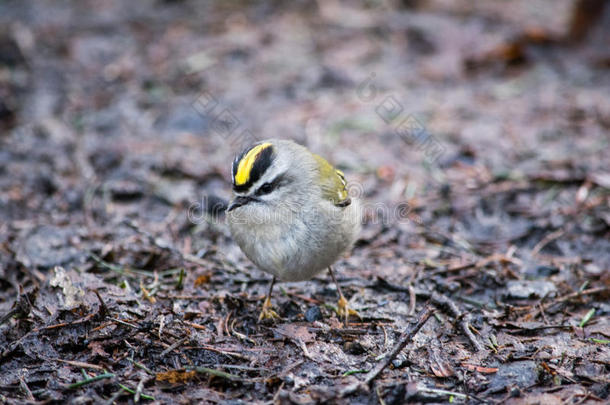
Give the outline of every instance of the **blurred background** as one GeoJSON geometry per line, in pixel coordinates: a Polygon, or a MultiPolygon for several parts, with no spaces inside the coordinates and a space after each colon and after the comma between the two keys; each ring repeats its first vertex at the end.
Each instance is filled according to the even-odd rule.
{"type": "MultiPolygon", "coordinates": [[[[362,198],[366,208],[363,232],[352,255],[338,263],[339,274],[357,286],[381,276],[395,282],[427,283],[434,288],[484,302],[570,292],[582,286],[610,284],[610,5],[604,0],[463,0],[191,1],[187,0],[97,1],[0,0],[0,294],[5,310],[11,307],[19,286],[44,285],[55,265],[108,277],[108,264],[152,272],[169,268],[186,267],[184,285],[199,295],[221,290],[252,296],[263,293],[266,276],[254,269],[231,241],[222,218],[223,206],[230,196],[230,165],[234,155],[251,142],[273,137],[295,139],[345,171],[353,195],[362,198]],[[445,278],[439,270],[480,263],[463,277],[445,278]],[[226,275],[227,267],[248,271],[255,281],[226,275]],[[244,281],[233,285],[230,277],[244,281]]],[[[380,298],[352,287],[357,308],[379,302],[380,298]]],[[[320,297],[320,283],[298,283],[300,294],[320,297]]],[[[390,317],[406,308],[389,306],[377,309],[390,317]]],[[[175,282],[156,284],[155,292],[170,291],[175,282]]],[[[608,304],[598,303],[598,314],[609,313],[608,304]]],[[[255,301],[245,307],[254,320],[255,301]]],[[[204,304],[183,303],[173,308],[189,308],[204,304]]],[[[136,294],[146,294],[133,282],[136,294]]]]}
{"type": "MultiPolygon", "coordinates": [[[[533,229],[525,211],[536,208],[574,207],[577,190],[607,192],[609,167],[608,128],[610,124],[609,23],[604,1],[452,1],[321,1],[206,2],[158,0],[132,3],[116,1],[0,1],[0,125],[2,129],[0,217],[6,243],[9,223],[22,229],[34,224],[108,225],[127,218],[143,220],[152,233],[170,230],[177,241],[195,235],[188,248],[196,252],[215,240],[197,235],[204,210],[215,211],[230,196],[229,169],[232,156],[249,143],[272,137],[296,139],[347,172],[355,195],[362,196],[369,209],[366,221],[380,223],[377,204],[383,204],[383,215],[392,216],[396,205],[407,202],[406,214],[417,214],[416,221],[392,221],[411,232],[422,223],[479,243],[505,244],[520,234],[531,236],[530,245],[543,236],[545,229],[533,229]],[[523,188],[532,181],[546,182],[539,192],[499,198],[481,198],[481,188],[523,188]]],[[[589,226],[607,230],[607,215],[589,226]]],[[[608,251],[606,238],[598,238],[599,245],[590,249],[608,251]]],[[[376,225],[364,238],[374,236],[381,227],[376,225]]]]}

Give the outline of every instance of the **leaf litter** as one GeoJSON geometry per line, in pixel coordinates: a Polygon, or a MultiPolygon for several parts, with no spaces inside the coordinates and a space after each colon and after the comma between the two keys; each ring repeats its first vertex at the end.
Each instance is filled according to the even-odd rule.
{"type": "Polygon", "coordinates": [[[610,396],[610,199],[608,131],[610,119],[607,37],[609,9],[587,14],[582,1],[561,1],[553,14],[540,2],[428,2],[270,2],[235,4],[228,2],[143,2],[136,5],[102,1],[94,10],[84,3],[43,1],[0,4],[0,399],[8,403],[22,402],[299,403],[371,403],[436,402],[485,403],[604,403],[610,396]],[[364,205],[364,229],[352,253],[336,263],[342,289],[363,318],[344,326],[332,310],[337,291],[324,274],[304,283],[282,283],[273,298],[280,322],[256,322],[269,277],[252,266],[231,240],[222,216],[229,195],[228,163],[243,143],[272,136],[294,138],[327,157],[344,171],[364,205]]]}

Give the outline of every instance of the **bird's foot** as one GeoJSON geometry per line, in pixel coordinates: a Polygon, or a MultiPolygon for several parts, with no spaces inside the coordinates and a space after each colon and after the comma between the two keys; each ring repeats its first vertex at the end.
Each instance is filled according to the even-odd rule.
{"type": "Polygon", "coordinates": [[[349,308],[349,303],[345,297],[342,294],[337,304],[337,314],[339,317],[344,319],[345,325],[347,325],[350,315],[356,316],[358,319],[362,319],[359,313],[353,309],[349,308]]]}
{"type": "Polygon", "coordinates": [[[260,314],[258,320],[260,322],[264,320],[270,319],[274,320],[275,319],[281,319],[279,315],[273,310],[270,298],[271,297],[267,296],[263,304],[263,306],[260,314]]]}

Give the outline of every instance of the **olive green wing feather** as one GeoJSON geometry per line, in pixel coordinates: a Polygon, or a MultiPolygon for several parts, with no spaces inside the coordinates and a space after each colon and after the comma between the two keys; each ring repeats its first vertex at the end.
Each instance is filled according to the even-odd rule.
{"type": "Polygon", "coordinates": [[[336,169],[321,156],[315,154],[313,155],[317,162],[319,167],[320,182],[322,190],[322,197],[331,201],[336,207],[345,207],[351,204],[347,189],[347,184],[344,176],[341,171],[336,169]]]}

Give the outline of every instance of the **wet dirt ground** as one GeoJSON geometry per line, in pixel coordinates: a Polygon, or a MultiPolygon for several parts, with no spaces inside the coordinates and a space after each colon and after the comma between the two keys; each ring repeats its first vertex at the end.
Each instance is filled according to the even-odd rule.
{"type": "Polygon", "coordinates": [[[610,399],[610,10],[582,13],[576,1],[457,1],[161,1],[6,1],[0,1],[0,354],[0,398],[7,403],[360,403],[369,404],[428,403],[597,404],[610,399]],[[295,139],[345,171],[352,197],[361,199],[364,207],[363,230],[352,252],[334,264],[341,288],[360,315],[345,327],[334,312],[338,292],[326,272],[307,282],[277,284],[272,300],[281,321],[256,322],[270,277],[253,266],[232,241],[222,214],[230,195],[230,162],[243,146],[270,137],[295,139]],[[435,311],[424,323],[425,308],[435,311]],[[372,375],[385,360],[388,367],[372,375]],[[391,352],[401,342],[406,348],[391,352]]]}

